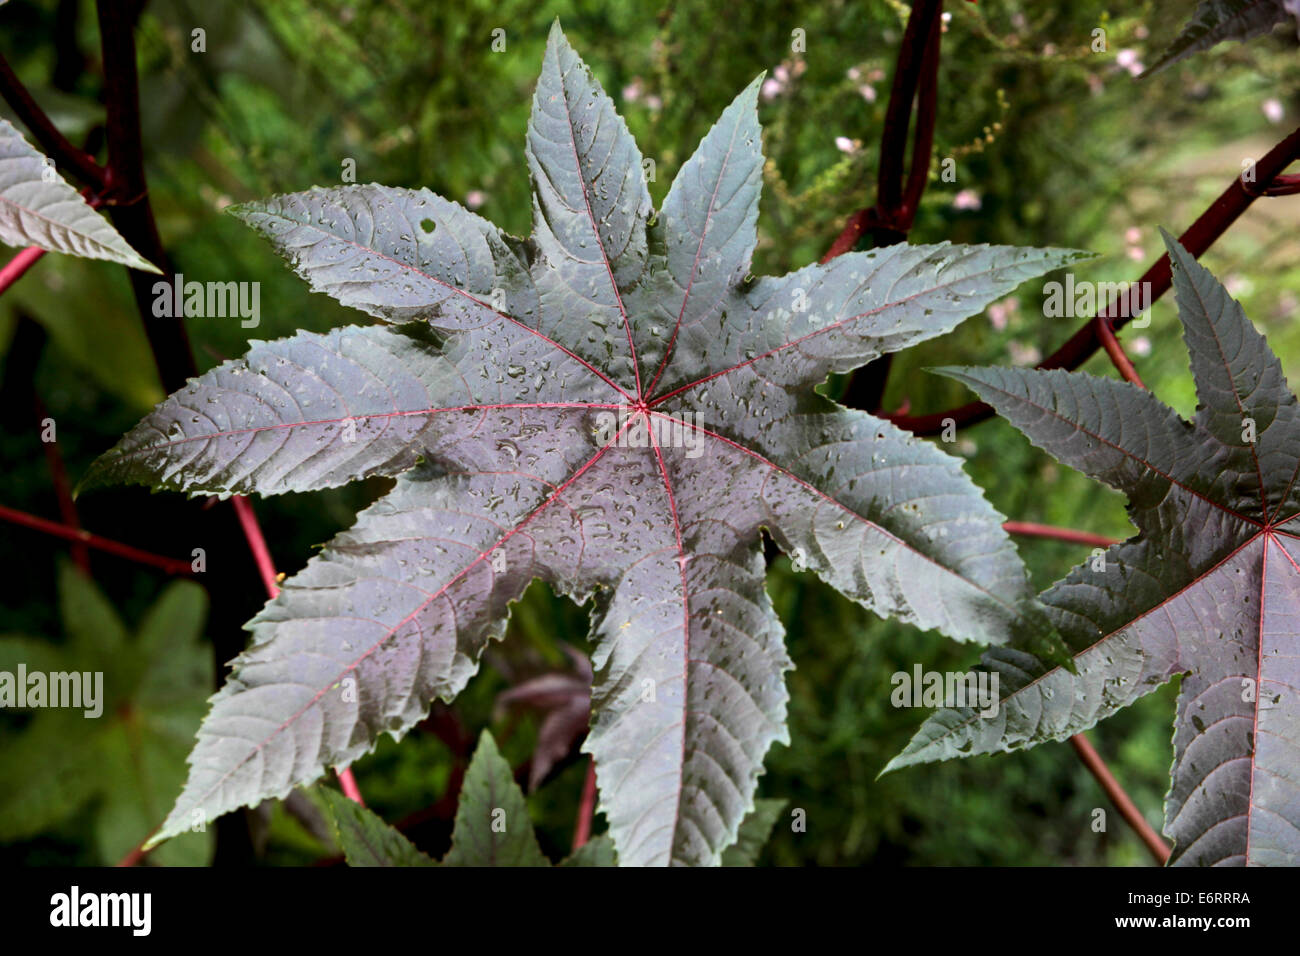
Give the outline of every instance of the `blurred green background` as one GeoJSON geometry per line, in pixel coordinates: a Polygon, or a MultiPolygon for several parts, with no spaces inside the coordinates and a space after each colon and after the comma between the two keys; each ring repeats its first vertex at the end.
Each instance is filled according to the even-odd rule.
{"type": "MultiPolygon", "coordinates": [[[[889,1],[692,0],[663,4],[501,0],[205,3],[149,2],[137,33],[150,194],[165,246],[185,279],[261,282],[261,326],[244,330],[237,319],[190,319],[187,329],[201,368],[241,355],[250,341],[369,320],[309,291],[265,244],[221,209],[237,201],[340,182],[345,160],[354,160],[357,181],[432,188],[520,235],[531,227],[523,134],[548,28],[555,17],[614,99],[655,170],[655,201],[722,109],[761,70],[769,77],[760,106],[767,163],[755,273],[783,273],[821,257],[849,214],[873,201],[878,142],[907,5],[889,1]],[[804,30],[806,52],[792,53],[793,30],[804,30]],[[204,30],[205,52],[193,51],[193,30],[204,30]],[[493,52],[495,29],[505,30],[505,51],[493,52]]],[[[943,41],[934,173],[910,240],[1073,246],[1101,254],[1075,271],[1091,281],[1134,280],[1161,250],[1157,226],[1183,231],[1241,169],[1296,127],[1300,68],[1293,32],[1217,48],[1140,82],[1133,75],[1176,35],[1189,4],[1073,2],[953,2],[943,41]],[[938,178],[940,161],[956,159],[956,182],[938,178]],[[1105,30],[1106,52],[1091,51],[1094,29],[1105,30]]],[[[768,586],[790,636],[790,745],[772,749],[759,791],[806,812],[806,833],[779,821],[761,862],[779,865],[1147,865],[1151,861],[1066,744],[874,777],[925,716],[888,703],[895,670],[966,670],[978,650],[876,618],[778,557],[768,586]],[[1107,832],[1091,831],[1094,807],[1109,810],[1107,832]]],[[[55,519],[59,509],[33,411],[33,395],[58,423],[58,449],[73,480],[163,395],[122,268],[50,255],[0,299],[0,365],[3,369],[0,504],[55,519]]],[[[111,754],[70,732],[52,738],[29,714],[0,714],[0,863],[112,863],[161,820],[204,698],[203,681],[177,682],[177,699],[158,704],[145,677],[118,711],[126,728],[111,754]]],[[[588,653],[586,613],[533,585],[465,695],[401,741],[385,740],[354,768],[370,807],[440,854],[450,822],[446,793],[479,729],[489,727],[523,776],[543,715],[500,704],[498,695],[534,675],[572,669],[565,646],[588,653]]],[[[208,602],[187,590],[181,611],[164,575],[97,553],[90,562],[104,604],[97,622],[69,624],[67,606],[94,603],[61,563],[66,546],[26,530],[5,525],[0,630],[75,656],[95,632],[155,644],[156,601],[185,618],[208,602]]],[[[91,3],[14,0],[0,9],[0,50],[70,139],[102,144],[102,75],[91,3]]],[[[1121,497],[1052,462],[1009,427],[992,420],[963,431],[954,447],[994,505],[1007,516],[1124,537],[1131,533],[1121,497]]],[[[1082,320],[1043,318],[1041,283],[1032,283],[951,334],[896,357],[884,406],[926,413],[970,400],[958,385],[923,370],[941,364],[1032,364],[1065,341],[1082,320]]],[[[1295,226],[1300,197],[1261,199],[1203,259],[1243,303],[1296,380],[1300,364],[1300,289],[1295,226]]],[[[1095,744],[1151,823],[1159,829],[1170,758],[1174,687],[1166,687],[1091,732],[1095,744]]],[[[257,502],[278,568],[291,574],[386,486],[377,480],[334,491],[257,502]]],[[[82,524],[98,534],[188,557],[162,496],[110,488],[78,501],[82,524]]],[[[1149,327],[1120,336],[1148,386],[1186,416],[1196,405],[1172,299],[1155,305],[1149,327]]],[[[246,824],[252,860],[305,865],[329,854],[304,811],[264,807],[246,824]]],[[[529,798],[543,847],[556,857],[568,850],[586,764],[571,754],[529,798]]],[[[246,552],[229,552],[230,565],[196,577],[224,627],[250,616],[264,599],[246,552]]],[[[1040,588],[1088,555],[1086,547],[1023,539],[1019,546],[1040,588]]],[[[213,850],[201,840],[156,862],[203,862],[213,850]]],[[[179,623],[169,654],[188,654],[188,624],[179,623]]],[[[1085,369],[1114,375],[1103,355],[1085,369]]]]}

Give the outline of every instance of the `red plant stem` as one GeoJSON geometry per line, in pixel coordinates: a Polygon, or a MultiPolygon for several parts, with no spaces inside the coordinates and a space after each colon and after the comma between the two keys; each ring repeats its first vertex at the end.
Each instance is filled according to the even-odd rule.
{"type": "Polygon", "coordinates": [[[351,800],[364,807],[365,803],[361,792],[350,767],[335,768],[343,793],[351,800]]]}
{"type": "Polygon", "coordinates": [[[1285,196],[1300,193],[1300,175],[1278,175],[1263,192],[1264,196],[1285,196]]]}
{"type": "Polygon", "coordinates": [[[1117,543],[1116,539],[1089,532],[1030,522],[1006,521],[1002,526],[1007,533],[1030,537],[1045,538],[1099,547],[1108,547],[1117,543]]]}
{"type": "Polygon", "coordinates": [[[1146,820],[1116,780],[1105,763],[1086,736],[1081,733],[1069,737],[1070,744],[1124,819],[1139,836],[1159,865],[1165,865],[1170,855],[1170,848],[1146,820]]]}
{"type": "Polygon", "coordinates": [[[595,810],[597,791],[594,758],[589,761],[576,820],[572,847],[572,851],[576,851],[588,842],[595,810]]]}
{"type": "MultiPolygon", "coordinates": [[[[877,207],[886,223],[899,212],[903,203],[902,172],[908,132],[917,86],[925,66],[924,61],[931,46],[931,35],[939,31],[942,0],[916,0],[912,7],[901,44],[883,130],[877,181],[877,207]]],[[[922,135],[920,127],[925,124],[918,122],[918,146],[922,135]]],[[[917,160],[918,150],[913,149],[913,164],[917,160]]],[[[932,45],[937,48],[937,38],[932,45]]],[[[928,169],[928,145],[926,163],[928,169]]]]}
{"type": "Polygon", "coordinates": [[[142,256],[164,271],[164,276],[133,270],[127,270],[138,309],[164,391],[171,394],[184,386],[189,378],[198,374],[183,319],[154,316],[152,289],[158,281],[171,281],[172,274],[149,201],[143,154],[134,25],[142,4],[137,0],[99,0],[97,7],[103,65],[108,167],[106,182],[116,200],[108,206],[110,218],[124,239],[142,256]]]}
{"type": "Polygon", "coordinates": [[[852,249],[865,231],[871,228],[879,245],[901,242],[910,227],[927,180],[935,125],[942,0],[919,0],[912,7],[899,52],[881,142],[878,166],[876,206],[853,213],[820,262],[824,264],[852,249]],[[901,192],[901,177],[913,104],[920,83],[920,102],[906,192],[901,192]]]}
{"type": "Polygon", "coordinates": [[[0,504],[0,520],[81,544],[141,564],[155,567],[174,575],[189,575],[192,569],[190,562],[158,555],[78,529],[4,506],[0,504]]]}
{"type": "Polygon", "coordinates": [[[1100,313],[1095,320],[1097,327],[1097,333],[1108,356],[1116,368],[1124,379],[1140,388],[1145,389],[1145,386],[1131,361],[1123,349],[1116,336],[1108,317],[1100,313]]]}
{"type": "Polygon", "coordinates": [[[280,593],[273,561],[251,503],[246,497],[236,495],[231,500],[268,596],[273,599],[280,593]]]}
{"type": "Polygon", "coordinates": [[[20,120],[27,126],[36,142],[58,167],[70,169],[88,185],[100,191],[107,184],[106,171],[88,154],[76,147],[63,136],[33,98],[12,70],[6,59],[0,54],[0,93],[20,120]]]}
{"type": "Polygon", "coordinates": [[[46,250],[32,246],[19,251],[0,271],[0,294],[2,294],[20,278],[45,254],[46,250]]]}
{"type": "Polygon", "coordinates": [[[819,262],[825,264],[838,256],[850,251],[854,248],[862,234],[875,223],[874,211],[869,209],[861,209],[852,214],[845,226],[819,262]]]}
{"type": "Polygon", "coordinates": [[[114,865],[118,868],[127,868],[135,866],[140,863],[145,855],[144,844],[149,839],[147,838],[126,854],[119,862],[114,865]]]}
{"type": "MultiPolygon", "coordinates": [[[[1267,195],[1267,189],[1250,191],[1238,175],[1224,191],[1180,237],[1181,242],[1193,256],[1199,258],[1241,215],[1261,195],[1267,195]]],[[[983,402],[975,401],[959,407],[927,415],[913,416],[898,414],[887,416],[893,423],[918,435],[934,435],[942,431],[950,418],[959,428],[992,417],[993,409],[983,402]]],[[[1044,369],[1057,368],[1076,369],[1103,345],[1095,319],[1090,319],[1064,345],[1037,366],[1044,369]]],[[[1300,156],[1300,127],[1256,163],[1256,174],[1260,182],[1271,184],[1277,182],[1284,169],[1300,156]]],[[[1139,297],[1149,305],[1171,288],[1171,267],[1166,253],[1148,268],[1139,281],[1151,284],[1150,298],[1139,297]]],[[[1132,317],[1113,300],[1102,313],[1111,319],[1111,329],[1118,330],[1132,317]]],[[[1128,306],[1134,297],[1122,296],[1124,305],[1128,306]]],[[[1282,181],[1284,186],[1295,177],[1285,177],[1282,181]]]]}
{"type": "Polygon", "coordinates": [[[921,198],[928,181],[937,114],[938,71],[942,30],[942,0],[938,0],[934,5],[922,61],[918,93],[917,116],[908,178],[898,216],[897,226],[905,233],[910,230],[920,205],[921,198]]]}
{"type": "MultiPolygon", "coordinates": [[[[57,498],[63,525],[71,530],[79,532],[81,528],[79,517],[73,497],[64,462],[56,441],[44,441],[42,437],[42,445],[57,498]]],[[[83,541],[75,541],[70,549],[74,563],[87,576],[91,575],[88,547],[83,541]]],[[[47,416],[47,411],[38,394],[33,393],[33,404],[37,426],[42,429],[47,416]]]]}

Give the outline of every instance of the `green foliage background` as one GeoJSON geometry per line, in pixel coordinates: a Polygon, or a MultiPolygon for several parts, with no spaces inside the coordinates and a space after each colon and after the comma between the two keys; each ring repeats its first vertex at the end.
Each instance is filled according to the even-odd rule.
{"type": "MultiPolygon", "coordinates": [[[[523,235],[531,213],[522,139],[548,27],[555,16],[610,93],[656,171],[650,189],[657,202],[714,117],[762,70],[781,87],[760,104],[767,164],[755,273],[783,273],[820,257],[850,212],[873,202],[876,150],[907,6],[896,1],[683,0],[666,4],[476,0],[266,0],[249,4],[161,1],[149,3],[138,36],[149,183],[164,242],[186,279],[260,282],[262,325],[244,330],[237,319],[190,319],[187,329],[203,369],[244,352],[248,341],[366,320],[309,291],[262,242],[221,210],[230,203],[339,181],[345,160],[354,160],[357,181],[428,187],[523,235]],[[793,30],[804,30],[806,53],[791,52],[793,30]],[[206,52],[192,51],[193,29],[205,30],[206,52]],[[495,29],[505,30],[506,50],[492,51],[495,29]]],[[[1293,128],[1300,110],[1296,37],[1288,32],[1207,52],[1140,83],[1122,65],[1121,50],[1150,63],[1189,13],[1187,3],[992,0],[948,5],[933,178],[911,239],[1086,247],[1102,255],[1076,275],[1096,282],[1134,279],[1159,254],[1158,224],[1179,233],[1241,169],[1293,128]],[[956,159],[956,182],[937,177],[942,158],[956,159]],[[1108,49],[1090,49],[1100,27],[1108,49]]],[[[782,865],[1149,864],[1149,858],[1065,744],[875,777],[924,717],[888,703],[894,671],[967,669],[978,651],[871,616],[777,557],[768,586],[789,632],[792,746],[773,748],[759,791],[807,814],[805,833],[779,821],[761,862],[782,865]],[[1108,809],[1106,833],[1091,830],[1095,807],[1108,809]]],[[[49,337],[33,375],[73,479],[163,395],[121,268],[51,256],[0,300],[0,339],[6,384],[17,375],[11,344],[25,321],[37,321],[49,337]]],[[[97,31],[90,3],[16,0],[0,10],[0,49],[74,142],[102,123],[97,31]]],[[[1004,515],[1126,537],[1130,532],[1120,497],[1057,465],[996,420],[962,432],[953,450],[1004,515]]],[[[932,412],[970,399],[956,384],[924,373],[936,364],[1030,364],[1065,341],[1083,319],[1044,319],[1041,289],[1029,284],[1011,304],[896,359],[885,404],[932,412]]],[[[535,585],[516,609],[506,643],[494,648],[454,711],[471,738],[489,726],[515,766],[530,754],[538,720],[503,712],[494,697],[516,680],[566,665],[563,642],[587,651],[585,613],[535,585]]],[[[1297,381],[1300,301],[1292,198],[1261,200],[1203,260],[1239,296],[1297,381]]],[[[1174,688],[1166,688],[1095,729],[1091,738],[1157,829],[1170,761],[1174,688]]],[[[395,822],[437,804],[455,773],[455,758],[439,736],[418,729],[399,745],[387,739],[354,769],[371,808],[395,822]]],[[[56,585],[57,543],[6,527],[0,630],[61,640],[56,585]]],[[[380,482],[258,503],[279,569],[292,573],[381,489],[380,482]]],[[[1122,333],[1146,384],[1186,415],[1195,403],[1172,301],[1155,305],[1149,328],[1122,333]]],[[[0,503],[43,515],[57,514],[43,452],[31,422],[6,413],[0,443],[5,468],[0,503]]],[[[106,863],[87,814],[75,814],[0,849],[4,863],[106,863]]],[[[529,798],[542,847],[555,859],[567,852],[585,767],[576,762],[529,798]]],[[[139,620],[166,584],[156,573],[97,557],[95,577],[126,620],[139,620]]],[[[267,810],[257,839],[263,863],[308,864],[324,849],[296,817],[267,810]]],[[[148,518],[149,496],[117,497],[110,490],[80,502],[86,527],[129,542],[148,518]]],[[[1087,548],[1037,540],[1020,543],[1036,583],[1044,587],[1087,556],[1087,548]]],[[[27,718],[4,715],[0,747],[15,745],[27,718]]],[[[1084,368],[1113,375],[1103,355],[1084,368]]]]}

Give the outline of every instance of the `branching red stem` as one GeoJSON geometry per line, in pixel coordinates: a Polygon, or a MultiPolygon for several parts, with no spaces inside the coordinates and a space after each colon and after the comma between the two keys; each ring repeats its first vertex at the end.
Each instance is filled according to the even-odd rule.
{"type": "Polygon", "coordinates": [[[6,59],[0,54],[0,94],[18,117],[28,128],[36,142],[57,167],[72,170],[83,182],[100,192],[106,185],[106,170],[99,166],[90,155],[77,148],[60,133],[48,116],[40,107],[13,71],[6,59]]]}
{"type": "MultiPolygon", "coordinates": [[[[1199,257],[1230,227],[1262,192],[1250,192],[1237,175],[1232,182],[1201,216],[1181,235],[1180,241],[1194,257],[1199,257]]],[[[959,407],[927,415],[915,416],[896,414],[888,417],[893,423],[918,435],[934,435],[942,431],[950,418],[959,428],[981,421],[993,415],[992,407],[977,401],[959,407]]],[[[1150,284],[1151,296],[1121,296],[1111,301],[1101,314],[1111,318],[1111,329],[1117,330],[1133,317],[1128,314],[1132,299],[1139,298],[1149,306],[1171,288],[1171,268],[1167,255],[1162,255],[1138,280],[1150,284]]],[[[1103,345],[1096,321],[1090,318],[1062,347],[1039,364],[1039,368],[1076,369],[1103,345]]],[[[1257,176],[1260,182],[1274,183],[1281,177],[1284,169],[1300,157],[1300,127],[1256,163],[1257,176]]],[[[1284,184],[1288,181],[1299,177],[1283,177],[1284,184]]]]}
{"type": "Polygon", "coordinates": [[[46,250],[33,246],[20,250],[0,271],[0,294],[2,294],[20,278],[44,255],[46,250]]]}
{"type": "Polygon", "coordinates": [[[1006,521],[1002,526],[1007,533],[1028,537],[1046,538],[1098,547],[1108,547],[1119,542],[1115,539],[1085,531],[1030,522],[1006,521]]]}
{"type": "Polygon", "coordinates": [[[1108,317],[1100,313],[1095,320],[1097,327],[1097,334],[1104,349],[1114,365],[1124,379],[1140,388],[1145,389],[1145,385],[1118,340],[1108,317]]]}
{"type": "Polygon", "coordinates": [[[1158,864],[1165,865],[1170,855],[1170,848],[1143,816],[1116,780],[1104,761],[1084,734],[1077,734],[1069,738],[1070,743],[1080,758],[1124,819],[1139,836],[1158,864]]]}
{"type": "Polygon", "coordinates": [[[173,575],[190,575],[192,566],[188,561],[161,556],[109,539],[14,509],[0,505],[0,520],[84,545],[137,563],[154,567],[173,575]]]}
{"type": "Polygon", "coordinates": [[[594,815],[597,793],[594,759],[589,760],[578,811],[575,823],[575,829],[572,846],[572,850],[576,851],[588,842],[594,815]]]}

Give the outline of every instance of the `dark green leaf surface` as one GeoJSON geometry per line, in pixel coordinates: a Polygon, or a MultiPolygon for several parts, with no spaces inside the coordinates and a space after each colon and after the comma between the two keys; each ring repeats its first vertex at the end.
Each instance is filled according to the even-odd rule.
{"type": "Polygon", "coordinates": [[[429,867],[438,865],[433,859],[420,851],[401,833],[374,813],[335,790],[327,787],[319,787],[310,792],[327,813],[336,838],[350,867],[429,867]]]}

